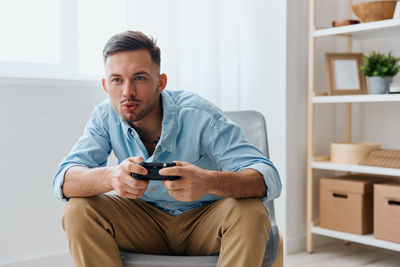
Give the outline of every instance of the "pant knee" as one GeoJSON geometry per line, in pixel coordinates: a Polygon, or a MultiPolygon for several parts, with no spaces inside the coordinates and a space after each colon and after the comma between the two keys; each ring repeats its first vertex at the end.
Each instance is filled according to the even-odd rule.
{"type": "Polygon", "coordinates": [[[250,198],[238,199],[232,198],[228,198],[223,200],[225,203],[223,204],[225,209],[228,211],[241,216],[249,216],[249,219],[263,217],[268,218],[268,213],[263,203],[260,199],[256,198],[250,198]]]}
{"type": "Polygon", "coordinates": [[[244,234],[249,236],[264,234],[267,238],[270,227],[270,222],[268,217],[268,213],[266,209],[261,200],[257,198],[253,198],[239,199],[230,198],[225,200],[226,216],[226,220],[228,224],[235,224],[240,230],[244,234]]]}
{"type": "Polygon", "coordinates": [[[96,197],[91,197],[87,198],[71,198],[68,202],[65,207],[63,219],[62,223],[64,231],[71,232],[79,232],[83,230],[88,226],[90,219],[90,213],[93,213],[95,211],[96,203],[97,202],[96,197]]]}

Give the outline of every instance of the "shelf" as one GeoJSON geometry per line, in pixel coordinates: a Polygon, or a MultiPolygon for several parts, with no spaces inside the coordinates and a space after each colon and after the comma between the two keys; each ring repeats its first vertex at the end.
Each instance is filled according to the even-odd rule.
{"type": "Polygon", "coordinates": [[[377,95],[370,94],[366,94],[364,95],[348,95],[326,96],[313,96],[312,98],[312,102],[315,103],[352,103],[361,102],[359,103],[368,102],[396,102],[400,101],[400,94],[375,94],[377,95]]]}
{"type": "Polygon", "coordinates": [[[400,169],[394,168],[386,168],[370,166],[357,165],[345,164],[341,164],[329,162],[317,162],[313,161],[311,165],[312,169],[317,169],[332,170],[337,171],[352,172],[356,173],[373,174],[382,175],[395,176],[399,176],[400,178],[400,169]]]}
{"type": "Polygon", "coordinates": [[[312,233],[325,236],[353,242],[372,246],[387,249],[396,251],[400,251],[400,244],[382,240],[374,238],[372,234],[366,235],[360,235],[348,233],[332,230],[326,229],[319,227],[313,226],[311,230],[312,233]]]}
{"type": "MultiPolygon", "coordinates": [[[[308,86],[309,90],[308,113],[308,129],[307,162],[312,162],[307,167],[307,252],[314,252],[314,235],[320,235],[355,242],[380,248],[388,249],[400,252],[400,244],[392,242],[376,239],[371,235],[359,235],[330,230],[318,227],[314,223],[316,206],[318,196],[315,180],[320,175],[314,171],[319,170],[326,170],[333,171],[387,176],[396,177],[400,180],[400,168],[384,168],[380,167],[334,163],[327,161],[316,161],[316,159],[323,159],[323,157],[317,158],[310,156],[314,154],[318,144],[315,132],[325,126],[315,119],[316,109],[315,104],[326,103],[338,104],[339,103],[387,103],[391,102],[397,106],[400,102],[400,94],[391,94],[371,95],[367,94],[359,95],[317,95],[318,90],[313,90],[317,81],[316,71],[323,56],[317,48],[325,43],[318,42],[317,38],[324,37],[328,37],[324,41],[332,42],[333,46],[337,39],[331,37],[345,37],[347,42],[347,47],[346,52],[352,52],[354,43],[358,48],[363,42],[353,43],[353,41],[361,40],[381,42],[393,47],[397,47],[397,41],[389,38],[400,36],[400,19],[393,19],[350,25],[348,26],[323,28],[316,26],[317,20],[316,16],[320,8],[317,9],[315,0],[309,0],[309,27],[310,31],[308,35],[308,86]]],[[[346,111],[345,132],[347,137],[352,137],[353,117],[351,105],[346,105],[346,111]]],[[[350,12],[352,1],[348,1],[347,7],[350,12]]],[[[334,15],[336,10],[332,10],[332,15],[334,15]]],[[[326,7],[324,11],[329,11],[326,7]]]]}
{"type": "Polygon", "coordinates": [[[346,36],[350,36],[355,39],[367,38],[369,37],[376,38],[374,37],[397,35],[400,33],[400,19],[390,20],[386,20],[373,22],[363,23],[352,25],[339,27],[335,27],[317,30],[313,31],[313,37],[334,36],[338,36],[342,35],[346,36]]]}

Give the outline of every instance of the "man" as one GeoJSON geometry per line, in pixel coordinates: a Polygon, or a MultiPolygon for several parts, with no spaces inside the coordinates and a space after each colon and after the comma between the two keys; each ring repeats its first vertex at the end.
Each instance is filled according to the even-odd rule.
{"type": "Polygon", "coordinates": [[[268,236],[269,224],[268,215],[260,199],[272,199],[279,196],[281,188],[279,175],[272,163],[247,141],[238,127],[224,116],[220,110],[206,100],[189,92],[164,90],[167,83],[167,76],[160,73],[160,51],[153,40],[140,32],[128,31],[112,36],[103,49],[105,77],[102,81],[104,90],[110,97],[95,108],[82,136],[67,157],[61,162],[53,183],[55,193],[59,198],[68,200],[63,220],[63,227],[67,233],[70,250],[76,266],[121,266],[119,249],[143,253],[175,255],[205,255],[220,254],[218,266],[260,266],[262,261],[268,236]],[[142,161],[153,162],[175,162],[178,166],[162,169],[159,174],[181,176],[179,180],[164,182],[134,179],[130,173],[146,174],[148,170],[137,164],[142,161]],[[112,150],[120,163],[114,167],[106,167],[107,159],[112,150]],[[116,195],[104,194],[115,189],[116,195]]]}

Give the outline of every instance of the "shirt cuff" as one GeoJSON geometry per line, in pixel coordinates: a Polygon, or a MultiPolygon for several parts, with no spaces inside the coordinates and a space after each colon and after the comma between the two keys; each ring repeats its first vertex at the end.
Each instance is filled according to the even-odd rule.
{"type": "Polygon", "coordinates": [[[279,197],[281,193],[282,186],[279,174],[275,167],[267,164],[265,163],[255,163],[253,164],[248,166],[242,169],[253,169],[257,171],[263,175],[264,180],[265,184],[267,187],[267,191],[265,196],[260,199],[263,201],[268,201],[279,197]]]}
{"type": "Polygon", "coordinates": [[[66,165],[55,177],[53,183],[53,189],[55,196],[59,199],[64,201],[68,201],[69,199],[70,198],[66,198],[63,194],[62,187],[64,183],[65,172],[70,168],[76,166],[81,166],[86,167],[86,165],[78,164],[69,164],[71,165],[66,165]]]}

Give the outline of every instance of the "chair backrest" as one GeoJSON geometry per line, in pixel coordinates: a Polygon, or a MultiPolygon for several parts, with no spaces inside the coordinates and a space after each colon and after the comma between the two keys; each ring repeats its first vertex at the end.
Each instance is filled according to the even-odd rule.
{"type": "MultiPolygon", "coordinates": [[[[224,112],[227,117],[234,122],[243,130],[244,134],[250,142],[263,152],[263,153],[268,159],[269,157],[268,143],[267,134],[266,123],[264,117],[260,112],[254,111],[233,111],[229,112],[224,112]]],[[[269,217],[271,222],[275,223],[275,212],[274,207],[273,200],[264,202],[264,204],[267,208],[269,213],[269,217]]]]}

